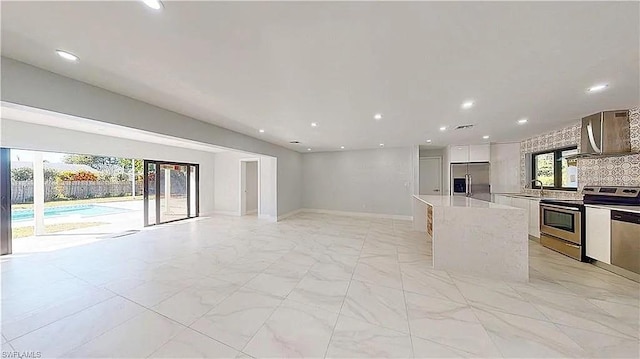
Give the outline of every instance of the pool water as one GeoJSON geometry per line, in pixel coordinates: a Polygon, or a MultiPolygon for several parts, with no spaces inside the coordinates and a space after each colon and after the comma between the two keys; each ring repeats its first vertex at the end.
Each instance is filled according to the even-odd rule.
{"type": "MultiPolygon", "coordinates": [[[[90,217],[128,212],[130,210],[119,208],[96,205],[70,205],[72,206],[67,206],[45,207],[44,214],[45,218],[68,216],[73,216],[90,217]]],[[[12,221],[22,221],[31,220],[35,217],[32,209],[23,209],[21,210],[13,210],[11,214],[12,221]]]]}

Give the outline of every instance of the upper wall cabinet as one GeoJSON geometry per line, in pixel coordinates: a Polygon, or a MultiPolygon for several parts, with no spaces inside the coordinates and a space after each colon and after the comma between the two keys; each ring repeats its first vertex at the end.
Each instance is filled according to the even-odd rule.
{"type": "Polygon", "coordinates": [[[469,162],[490,162],[490,144],[483,144],[481,145],[469,145],[469,162]]]}
{"type": "Polygon", "coordinates": [[[449,157],[451,163],[482,162],[490,162],[490,144],[483,144],[481,145],[453,145],[449,146],[449,157]]]}

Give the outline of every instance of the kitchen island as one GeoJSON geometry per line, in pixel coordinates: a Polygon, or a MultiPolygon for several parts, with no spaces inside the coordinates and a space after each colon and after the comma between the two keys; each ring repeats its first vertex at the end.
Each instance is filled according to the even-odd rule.
{"type": "Polygon", "coordinates": [[[413,207],[414,229],[425,233],[433,241],[433,268],[499,279],[518,281],[528,281],[528,214],[522,209],[461,196],[413,195],[413,207]]]}

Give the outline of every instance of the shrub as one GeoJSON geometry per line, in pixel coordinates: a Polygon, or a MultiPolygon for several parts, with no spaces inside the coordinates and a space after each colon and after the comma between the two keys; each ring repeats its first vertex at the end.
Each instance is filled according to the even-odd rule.
{"type": "Polygon", "coordinates": [[[108,173],[100,172],[100,174],[98,176],[98,180],[103,181],[107,181],[109,182],[113,180],[113,176],[112,175],[108,173]]]}
{"type": "Polygon", "coordinates": [[[58,174],[57,179],[61,181],[98,181],[98,176],[92,172],[84,171],[75,172],[69,171],[63,171],[58,174]]]}
{"type": "Polygon", "coordinates": [[[119,181],[128,181],[130,176],[124,173],[118,173],[116,176],[116,180],[119,181]]]}
{"type": "Polygon", "coordinates": [[[11,170],[11,176],[12,180],[17,181],[26,181],[33,180],[33,169],[29,167],[26,167],[22,168],[16,168],[11,170]]]}

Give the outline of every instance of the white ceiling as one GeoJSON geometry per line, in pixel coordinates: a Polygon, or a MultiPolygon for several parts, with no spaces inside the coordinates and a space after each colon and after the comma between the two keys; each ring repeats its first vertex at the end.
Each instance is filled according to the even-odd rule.
{"type": "Polygon", "coordinates": [[[638,2],[436,2],[393,3],[337,2],[165,2],[163,11],[156,12],[139,2],[1,2],[3,55],[174,111],[298,150],[337,150],[342,144],[348,149],[418,145],[431,138],[433,146],[482,141],[482,135],[491,135],[491,141],[513,141],[563,126],[583,116],[602,110],[624,108],[640,103],[639,76],[640,10],[638,2]],[[59,47],[80,56],[80,63],[65,62],[54,53],[59,47]],[[439,132],[438,127],[475,124],[472,130],[439,132]],[[585,93],[588,86],[607,82],[610,88],[600,93],[585,93]],[[460,109],[461,103],[472,98],[476,104],[471,110],[460,109]],[[529,117],[528,125],[516,125],[517,119],[529,117]],[[379,122],[372,118],[378,111],[385,115],[379,122]],[[288,145],[289,140],[300,140],[302,145],[288,145]]]}

